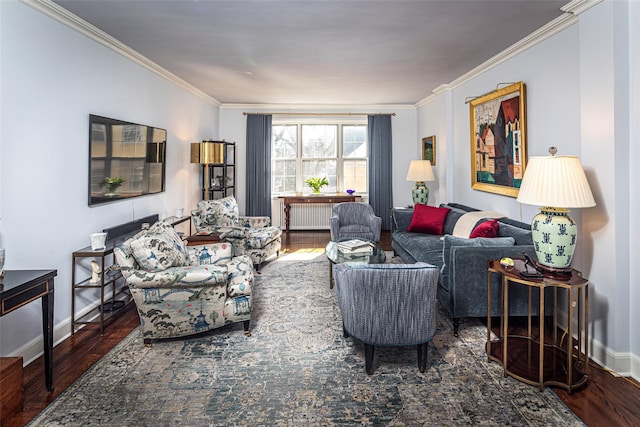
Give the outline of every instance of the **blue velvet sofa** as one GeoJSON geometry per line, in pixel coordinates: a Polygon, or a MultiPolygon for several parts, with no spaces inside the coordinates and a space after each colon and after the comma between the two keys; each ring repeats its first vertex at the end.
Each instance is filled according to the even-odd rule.
{"type": "MultiPolygon", "coordinates": [[[[467,212],[477,212],[478,209],[454,203],[439,205],[449,209],[444,224],[443,235],[436,235],[407,231],[415,211],[411,208],[396,208],[392,210],[393,226],[391,243],[395,254],[406,263],[425,262],[436,266],[441,270],[437,292],[438,301],[449,311],[453,321],[454,335],[458,337],[460,319],[467,317],[486,317],[488,304],[487,279],[487,261],[504,257],[523,258],[523,252],[527,253],[532,259],[536,259],[529,224],[507,218],[498,219],[498,235],[496,239],[486,238],[470,239],[455,237],[451,235],[458,220],[467,212]]],[[[528,293],[525,286],[510,286],[509,298],[510,316],[526,316],[528,312],[528,293]]],[[[496,274],[492,274],[492,316],[500,316],[501,310],[500,277],[496,274]]],[[[535,315],[539,297],[535,295],[532,300],[535,315]]],[[[478,224],[486,220],[480,219],[478,224]]]]}

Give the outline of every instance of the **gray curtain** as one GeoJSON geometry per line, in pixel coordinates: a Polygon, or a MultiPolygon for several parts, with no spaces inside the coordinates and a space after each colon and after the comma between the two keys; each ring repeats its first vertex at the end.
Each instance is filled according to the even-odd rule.
{"type": "Polygon", "coordinates": [[[370,115],[368,119],[369,175],[369,203],[373,208],[376,215],[382,218],[382,230],[391,230],[391,210],[393,206],[392,181],[392,138],[391,115],[370,115]]]}
{"type": "Polygon", "coordinates": [[[266,216],[271,217],[271,149],[272,115],[249,114],[247,117],[247,127],[246,136],[247,140],[246,165],[246,210],[245,214],[248,216],[266,216]]]}

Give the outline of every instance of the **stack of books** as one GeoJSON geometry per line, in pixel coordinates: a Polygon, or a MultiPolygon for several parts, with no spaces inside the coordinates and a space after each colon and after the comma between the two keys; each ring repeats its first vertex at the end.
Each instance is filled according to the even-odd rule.
{"type": "Polygon", "coordinates": [[[337,243],[338,249],[343,255],[348,256],[362,256],[371,255],[373,252],[373,248],[370,242],[356,239],[344,241],[337,243]]]}

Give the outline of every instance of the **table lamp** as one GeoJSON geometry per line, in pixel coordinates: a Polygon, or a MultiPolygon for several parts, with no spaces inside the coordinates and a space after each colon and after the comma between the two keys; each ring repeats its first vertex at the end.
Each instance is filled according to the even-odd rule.
{"type": "Polygon", "coordinates": [[[225,147],[224,141],[208,141],[191,143],[191,163],[198,163],[204,165],[204,191],[205,195],[204,200],[209,200],[210,186],[210,174],[209,165],[214,164],[219,164],[224,163],[225,147]]]}
{"type": "Polygon", "coordinates": [[[536,265],[540,271],[552,274],[567,274],[571,272],[571,264],[577,241],[577,225],[568,215],[568,208],[583,208],[592,207],[596,205],[582,166],[578,158],[574,156],[555,156],[557,150],[554,146],[549,148],[551,156],[545,157],[533,157],[529,159],[522,182],[517,199],[520,203],[540,206],[540,213],[534,216],[532,222],[532,237],[536,254],[538,259],[536,265]]]}
{"type": "Polygon", "coordinates": [[[425,185],[425,181],[435,181],[435,177],[430,160],[412,160],[406,178],[407,181],[416,181],[412,191],[412,197],[415,204],[422,204],[426,205],[428,201],[429,193],[428,187],[425,185]]]}

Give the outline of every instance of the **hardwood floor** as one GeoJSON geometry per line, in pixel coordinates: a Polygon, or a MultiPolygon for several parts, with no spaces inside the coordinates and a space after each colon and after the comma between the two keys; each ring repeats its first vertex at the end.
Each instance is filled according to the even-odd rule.
{"type": "MultiPolygon", "coordinates": [[[[85,328],[55,347],[54,352],[54,391],[48,392],[44,385],[44,365],[42,357],[26,366],[24,370],[24,393],[25,399],[23,411],[10,419],[0,419],[1,427],[24,426],[105,354],[140,324],[134,305],[130,304],[125,308],[125,312],[105,329],[105,334],[101,337],[98,330],[85,328]]],[[[592,362],[589,381],[586,388],[570,395],[561,389],[553,389],[564,403],[589,426],[640,426],[640,385],[631,380],[614,376],[592,362]]],[[[329,239],[329,232],[309,232],[293,231],[283,236],[283,252],[291,252],[301,250],[323,250],[329,239]]],[[[391,250],[389,233],[384,232],[380,244],[386,250],[391,250]]]]}

